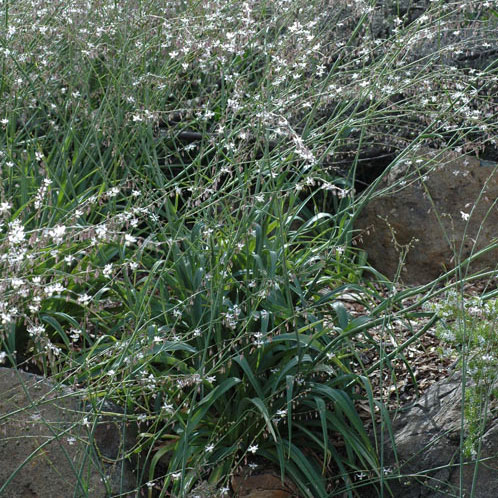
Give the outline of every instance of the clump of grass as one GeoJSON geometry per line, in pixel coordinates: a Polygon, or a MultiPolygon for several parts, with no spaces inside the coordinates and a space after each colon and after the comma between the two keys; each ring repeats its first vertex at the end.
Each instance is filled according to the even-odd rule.
{"type": "Polygon", "coordinates": [[[364,146],[399,152],[397,160],[423,144],[474,152],[494,143],[497,124],[493,119],[491,95],[498,79],[492,69],[450,68],[443,63],[458,47],[447,42],[461,22],[485,35],[492,27],[492,3],[473,18],[471,2],[437,2],[415,21],[393,11],[391,31],[382,36],[376,29],[379,11],[372,2],[254,2],[250,1],[174,2],[143,1],[101,2],[92,9],[84,1],[3,1],[1,14],[0,149],[1,183],[0,187],[1,357],[12,366],[27,365],[59,381],[73,381],[128,408],[143,429],[139,445],[147,463],[138,471],[137,486],[151,494],[184,496],[206,480],[221,495],[229,493],[230,477],[243,465],[273,464],[307,496],[328,496],[344,486],[352,496],[357,474],[366,471],[383,486],[382,462],[356,410],[357,403],[366,400],[373,414],[383,403],[374,397],[368,379],[376,369],[358,373],[359,355],[352,338],[363,333],[369,346],[381,350],[381,368],[386,357],[367,330],[410,310],[396,308],[406,295],[387,282],[391,294],[384,299],[362,275],[369,267],[354,246],[353,218],[376,192],[379,179],[359,196],[355,175],[364,146]],[[378,299],[365,316],[352,318],[336,298],[348,290],[378,299]],[[438,49],[423,53],[430,39],[438,40],[438,49]]]}

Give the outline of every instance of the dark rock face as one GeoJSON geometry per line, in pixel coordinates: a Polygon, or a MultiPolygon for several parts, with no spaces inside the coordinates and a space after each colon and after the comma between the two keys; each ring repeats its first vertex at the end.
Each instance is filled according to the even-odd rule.
{"type": "MultiPolygon", "coordinates": [[[[460,445],[462,390],[460,374],[454,376],[432,386],[418,402],[405,412],[399,413],[393,422],[393,431],[398,457],[400,478],[388,477],[387,481],[394,497],[413,498],[441,498],[451,496],[469,496],[473,486],[475,498],[487,498],[498,496],[498,427],[494,418],[490,417],[482,441],[482,450],[479,461],[464,460],[462,468],[463,486],[462,495],[459,490],[460,482],[460,445]]],[[[388,443],[385,449],[385,465],[395,468],[396,464],[392,445],[388,443]]],[[[360,489],[361,498],[377,497],[377,491],[360,489]]],[[[385,441],[390,441],[387,433],[385,441]]]]}
{"type": "Polygon", "coordinates": [[[136,479],[132,471],[133,466],[125,456],[135,442],[134,428],[123,423],[118,408],[108,403],[103,406],[104,415],[94,419],[83,395],[65,386],[59,386],[42,377],[9,368],[0,368],[0,495],[10,498],[25,497],[47,498],[75,496],[108,497],[117,495],[135,497],[136,479]]]}
{"type": "Polygon", "coordinates": [[[290,498],[298,496],[297,491],[293,485],[287,482],[283,483],[277,473],[270,470],[260,473],[251,475],[245,467],[241,472],[232,478],[232,487],[236,496],[242,498],[290,498]]]}
{"type": "MultiPolygon", "coordinates": [[[[483,6],[477,3],[473,5],[468,1],[465,9],[457,9],[455,5],[445,8],[445,22],[451,22],[455,29],[446,29],[436,37],[422,37],[410,52],[409,60],[419,60],[434,54],[440,54],[439,64],[461,68],[470,68],[482,70],[496,63],[498,51],[496,34],[498,27],[498,19],[492,15],[483,15],[483,6]]],[[[387,38],[392,35],[395,28],[395,19],[399,18],[404,26],[409,26],[423,16],[430,15],[431,5],[431,0],[383,0],[377,3],[371,22],[371,30],[374,38],[387,38]]]]}
{"type": "MultiPolygon", "coordinates": [[[[363,231],[362,247],[367,251],[371,265],[390,278],[394,278],[401,262],[402,266],[400,277],[405,284],[424,284],[439,276],[444,270],[453,268],[458,260],[462,260],[488,246],[497,237],[498,217],[498,164],[451,152],[442,153],[424,147],[416,155],[404,158],[397,162],[383,182],[383,187],[391,190],[371,200],[359,216],[355,227],[363,231]],[[401,246],[411,245],[402,263],[401,246]]],[[[481,255],[470,267],[470,271],[495,268],[498,260],[498,248],[481,255]]]]}

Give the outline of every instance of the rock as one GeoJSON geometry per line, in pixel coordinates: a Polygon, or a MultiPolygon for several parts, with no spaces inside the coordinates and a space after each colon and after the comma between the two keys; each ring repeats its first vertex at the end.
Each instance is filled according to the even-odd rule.
{"type": "MultiPolygon", "coordinates": [[[[410,47],[406,47],[407,53],[403,55],[406,63],[422,60],[426,61],[429,56],[438,54],[438,64],[462,68],[471,68],[479,70],[484,70],[489,66],[496,63],[496,56],[498,52],[496,37],[496,31],[498,27],[498,19],[480,5],[468,3],[457,8],[444,9],[438,8],[439,14],[443,16],[443,28],[432,36],[421,36],[417,41],[411,40],[410,47]]],[[[423,16],[427,16],[426,24],[431,24],[430,19],[434,19],[434,15],[430,13],[433,3],[429,0],[382,0],[377,3],[370,21],[371,34],[375,38],[390,38],[393,34],[396,25],[394,19],[400,19],[402,24],[407,27],[417,21],[423,16]]]]}
{"type": "Polygon", "coordinates": [[[47,498],[76,496],[107,497],[118,495],[123,496],[136,496],[130,493],[137,487],[132,465],[125,456],[135,442],[134,428],[123,423],[119,408],[107,402],[101,408],[106,414],[95,420],[82,394],[65,386],[58,385],[42,377],[13,369],[0,367],[0,495],[9,498],[47,498]]]}
{"type": "MultiPolygon", "coordinates": [[[[498,496],[498,427],[496,418],[490,417],[486,430],[482,438],[482,450],[479,462],[464,459],[463,472],[463,492],[459,495],[460,466],[460,456],[461,408],[462,398],[461,375],[455,374],[450,378],[433,385],[420,400],[405,412],[400,412],[393,422],[393,431],[399,464],[399,478],[388,477],[389,486],[394,496],[403,496],[403,498],[441,498],[451,496],[470,496],[477,464],[477,473],[474,485],[474,498],[486,498],[498,496]]],[[[397,468],[391,444],[387,443],[385,447],[384,460],[386,467],[397,468]]],[[[377,492],[364,488],[358,495],[362,498],[373,498],[378,496],[377,492]]],[[[389,442],[389,436],[386,432],[385,440],[389,442]]]]}
{"type": "Polygon", "coordinates": [[[403,19],[405,25],[412,23],[425,12],[430,4],[430,0],[383,0],[377,3],[370,22],[370,28],[374,38],[386,38],[391,36],[395,25],[393,21],[396,17],[403,19]]]}
{"type": "Polygon", "coordinates": [[[248,469],[243,469],[240,473],[232,478],[232,486],[235,496],[242,498],[291,498],[298,495],[294,486],[287,482],[282,483],[279,476],[275,473],[271,471],[266,471],[262,473],[251,475],[248,469]]]}
{"type": "MultiPolygon", "coordinates": [[[[372,199],[359,215],[355,227],[363,231],[361,246],[367,251],[369,260],[373,267],[392,279],[396,274],[400,261],[400,247],[411,244],[402,267],[401,280],[406,284],[421,284],[429,282],[440,275],[444,270],[453,268],[457,259],[462,260],[489,245],[498,235],[498,210],[496,203],[498,196],[498,164],[453,152],[443,152],[422,147],[415,157],[404,158],[394,165],[381,186],[391,188],[388,193],[372,199]]],[[[480,256],[470,267],[470,271],[495,268],[498,257],[498,248],[480,256]]]]}

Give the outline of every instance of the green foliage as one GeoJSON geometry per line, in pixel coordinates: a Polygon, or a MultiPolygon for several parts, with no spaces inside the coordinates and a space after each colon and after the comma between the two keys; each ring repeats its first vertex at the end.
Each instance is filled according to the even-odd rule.
{"type": "MultiPolygon", "coordinates": [[[[438,61],[456,49],[450,44],[426,59],[416,56],[422,44],[445,28],[458,29],[463,6],[430,5],[427,16],[409,26],[402,23],[386,39],[372,40],[373,2],[310,2],[264,1],[169,2],[142,0],[88,2],[82,1],[3,0],[0,17],[0,361],[85,387],[90,398],[107,398],[122,405],[141,430],[136,450],[145,463],[137,468],[137,493],[184,496],[206,481],[220,495],[228,493],[232,476],[245,464],[274,465],[308,497],[326,497],[345,490],[351,497],[360,474],[385,487],[377,448],[370,441],[356,408],[361,404],[385,417],[386,409],[369,382],[427,329],[423,329],[389,355],[370,331],[410,315],[416,305],[436,293],[430,285],[414,305],[403,305],[416,291],[400,291],[366,263],[366,253],[357,250],[353,222],[370,199],[377,194],[389,167],[361,194],[360,153],[366,145],[396,147],[401,157],[426,144],[475,152],[496,138],[497,124],[487,102],[496,82],[493,72],[446,69],[438,61]],[[359,295],[366,312],[353,317],[340,299],[345,292],[359,295]],[[379,359],[365,371],[360,354],[377,351],[379,359]],[[383,294],[366,276],[382,282],[383,294]]],[[[491,329],[483,321],[471,346],[479,347],[480,337],[493,344],[491,329]]],[[[485,364],[471,363],[479,379],[486,376],[485,364]]],[[[495,16],[495,10],[486,7],[482,18],[495,16]]]]}
{"type": "Polygon", "coordinates": [[[446,348],[442,350],[443,354],[458,358],[458,366],[467,372],[471,381],[465,388],[464,406],[466,423],[466,438],[464,444],[464,451],[466,456],[475,458],[477,454],[481,435],[489,418],[490,402],[498,396],[498,391],[495,385],[497,377],[498,359],[498,340],[496,336],[496,328],[498,316],[498,299],[491,297],[486,299],[476,296],[468,298],[452,289],[446,296],[444,302],[427,304],[426,308],[435,312],[440,319],[438,323],[437,332],[438,336],[446,348]]]}
{"type": "MultiPolygon", "coordinates": [[[[182,475],[172,486],[173,492],[185,491],[207,473],[214,480],[248,457],[248,448],[258,448],[251,452],[280,466],[282,474],[295,482],[305,496],[327,496],[328,483],[324,471],[332,465],[347,480],[349,473],[358,468],[377,468],[376,456],[354,407],[356,376],[350,368],[347,344],[340,340],[341,335],[355,326],[357,320],[352,320],[344,308],[333,302],[335,291],[328,287],[348,278],[341,260],[348,261],[345,253],[339,260],[325,261],[323,253],[319,260],[311,262],[308,246],[301,247],[299,238],[292,244],[282,244],[276,225],[261,216],[239,240],[223,240],[222,229],[210,231],[197,224],[180,244],[171,246],[167,259],[155,261],[156,270],[143,279],[136,292],[145,292],[150,314],[142,315],[151,335],[175,331],[173,341],[161,337],[150,356],[142,361],[157,374],[168,377],[156,406],[160,415],[165,403],[171,413],[168,432],[176,442],[167,447],[172,455],[168,467],[169,476],[182,475]],[[347,451],[338,451],[332,441],[338,435],[345,440],[347,451]],[[329,290],[329,296],[324,300],[321,290],[329,290]]],[[[302,235],[312,231],[314,224],[308,224],[302,235]]],[[[163,486],[172,484],[168,478],[163,486]]]]}

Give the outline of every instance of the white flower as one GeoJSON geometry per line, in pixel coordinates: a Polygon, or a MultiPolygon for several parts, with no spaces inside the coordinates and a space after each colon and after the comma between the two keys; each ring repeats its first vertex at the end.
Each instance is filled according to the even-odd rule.
{"type": "Polygon", "coordinates": [[[0,364],[3,364],[5,361],[7,357],[7,353],[3,351],[0,351],[0,364]]]}
{"type": "Polygon", "coordinates": [[[9,228],[8,239],[11,244],[18,244],[23,241],[25,236],[24,229],[19,220],[15,220],[9,224],[9,228]]]}
{"type": "Polygon", "coordinates": [[[85,293],[86,294],[81,295],[77,298],[78,302],[83,305],[87,305],[91,300],[92,299],[89,295],[85,293]]]}
{"type": "Polygon", "coordinates": [[[114,197],[119,194],[120,189],[117,187],[112,187],[107,193],[108,196],[110,197],[114,197]]]}
{"type": "Polygon", "coordinates": [[[75,342],[79,339],[82,332],[83,331],[81,331],[77,329],[74,328],[70,329],[70,336],[72,341],[75,342]]]}
{"type": "Polygon", "coordinates": [[[63,292],[65,289],[65,287],[61,285],[63,284],[58,283],[50,285],[49,285],[45,287],[44,291],[47,296],[50,297],[55,293],[55,294],[59,294],[63,292]]]}
{"type": "Polygon", "coordinates": [[[104,240],[107,234],[107,228],[105,225],[101,225],[96,228],[96,235],[99,240],[104,240]]]}
{"type": "Polygon", "coordinates": [[[11,286],[15,289],[19,289],[24,283],[25,282],[21,279],[15,277],[11,279],[11,286]]]}
{"type": "Polygon", "coordinates": [[[206,453],[211,453],[214,449],[214,444],[208,444],[205,448],[206,453]]]}
{"type": "Polygon", "coordinates": [[[466,213],[462,211],[460,211],[461,216],[464,221],[465,221],[469,220],[470,216],[470,214],[468,213],[466,213]]]}
{"type": "Polygon", "coordinates": [[[255,454],[258,449],[258,445],[254,444],[255,445],[250,445],[247,450],[249,452],[255,454]]]}
{"type": "Polygon", "coordinates": [[[30,337],[40,337],[45,331],[45,327],[42,325],[38,325],[36,326],[35,325],[28,327],[27,330],[30,337]]]}
{"type": "Polygon", "coordinates": [[[52,343],[49,341],[48,340],[45,346],[45,350],[46,352],[54,355],[57,356],[62,352],[62,349],[56,346],[52,343]]]}
{"type": "Polygon", "coordinates": [[[54,243],[59,244],[63,241],[63,237],[66,230],[66,227],[61,225],[57,225],[59,226],[55,226],[52,230],[49,230],[49,236],[53,239],[54,243]]]}
{"type": "Polygon", "coordinates": [[[167,413],[174,413],[174,406],[166,401],[165,401],[162,406],[162,409],[167,413]]]}
{"type": "Polygon", "coordinates": [[[136,242],[137,238],[129,234],[125,234],[125,246],[127,246],[131,245],[131,244],[136,242]]]}
{"type": "Polygon", "coordinates": [[[8,211],[12,206],[9,202],[3,202],[1,203],[0,204],[0,214],[2,214],[8,211]]]}

